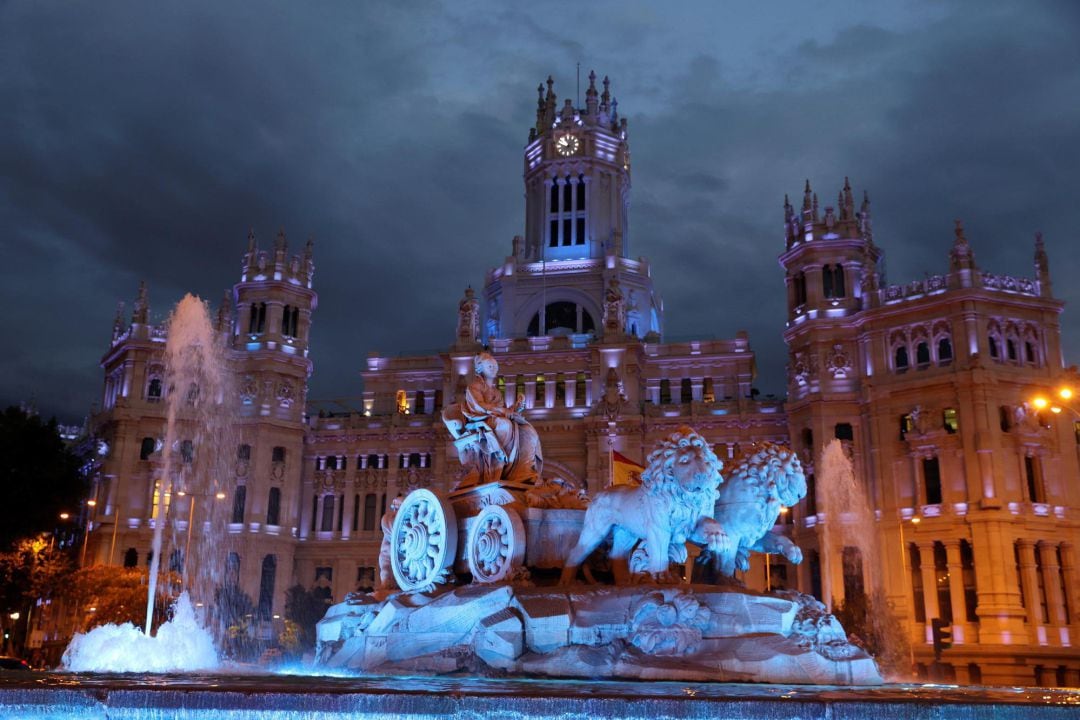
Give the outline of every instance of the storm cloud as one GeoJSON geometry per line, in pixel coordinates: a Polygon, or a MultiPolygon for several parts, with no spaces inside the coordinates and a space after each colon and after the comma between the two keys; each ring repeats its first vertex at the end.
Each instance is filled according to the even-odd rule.
{"type": "Polygon", "coordinates": [[[355,398],[365,355],[438,349],[451,343],[460,293],[504,257],[523,223],[521,150],[534,119],[536,85],[552,74],[560,97],[575,95],[575,67],[608,75],[628,122],[634,163],[630,250],[652,260],[670,337],[751,334],[763,392],[783,393],[783,279],[775,258],[783,248],[783,193],[796,197],[808,177],[824,204],[832,204],[845,176],[872,200],[876,242],[886,250],[888,281],[901,282],[946,269],[954,218],[962,218],[981,268],[1031,277],[1034,231],[1044,231],[1057,295],[1070,303],[1062,324],[1068,363],[1080,353],[1075,206],[1080,187],[1080,15],[1074,3],[917,2],[898,4],[773,2],[760,4],[619,2],[524,4],[432,1],[401,3],[5,3],[0,8],[0,234],[5,350],[0,356],[0,403],[34,399],[44,413],[74,421],[86,413],[101,393],[100,368],[118,299],[130,305],[140,278],[148,282],[156,319],[188,290],[216,302],[237,277],[249,226],[265,248],[283,226],[294,249],[314,236],[318,308],[312,325],[312,399],[355,398]]]}

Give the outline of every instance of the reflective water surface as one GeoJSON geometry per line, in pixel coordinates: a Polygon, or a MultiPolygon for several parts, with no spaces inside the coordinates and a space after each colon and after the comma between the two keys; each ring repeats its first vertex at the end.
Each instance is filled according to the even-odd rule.
{"type": "Polygon", "coordinates": [[[443,677],[350,677],[297,674],[254,674],[247,669],[234,673],[166,675],[48,673],[0,676],[0,718],[9,719],[127,718],[149,720],[172,718],[230,718],[286,720],[357,717],[464,718],[617,718],[799,718],[882,720],[894,718],[1080,718],[1080,690],[892,684],[874,688],[706,683],[591,681],[539,679],[494,679],[443,677]]]}

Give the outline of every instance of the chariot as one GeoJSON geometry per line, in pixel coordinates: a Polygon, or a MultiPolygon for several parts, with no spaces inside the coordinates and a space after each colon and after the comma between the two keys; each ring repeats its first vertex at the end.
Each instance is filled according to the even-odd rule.
{"type": "Polygon", "coordinates": [[[456,575],[469,573],[474,583],[490,583],[527,578],[527,568],[559,569],[580,535],[585,509],[537,507],[536,492],[540,484],[495,481],[456,489],[446,494],[430,489],[416,489],[406,496],[394,519],[389,539],[391,565],[398,587],[404,590],[425,590],[448,582],[456,575]]]}

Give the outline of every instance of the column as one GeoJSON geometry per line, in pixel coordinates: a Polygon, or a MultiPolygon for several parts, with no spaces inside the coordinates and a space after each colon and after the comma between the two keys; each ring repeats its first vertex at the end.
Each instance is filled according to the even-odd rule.
{"type": "Polygon", "coordinates": [[[1057,554],[1057,545],[1051,542],[1043,541],[1037,544],[1043,575],[1043,583],[1047,597],[1048,625],[1058,627],[1057,641],[1064,645],[1068,645],[1069,641],[1065,608],[1065,600],[1062,591],[1060,572],[1057,554]]]}
{"type": "Polygon", "coordinates": [[[953,620],[953,639],[956,644],[966,644],[974,639],[968,637],[971,619],[967,617],[966,610],[965,594],[963,582],[963,571],[960,553],[960,539],[949,539],[942,541],[946,549],[951,605],[953,620]]]}
{"type": "Polygon", "coordinates": [[[558,376],[554,373],[547,373],[545,376],[544,390],[545,388],[545,396],[543,400],[543,406],[549,408],[553,408],[555,404],[556,385],[558,381],[558,376]]]}
{"type": "Polygon", "coordinates": [[[311,497],[305,485],[301,490],[301,517],[299,531],[299,535],[301,539],[306,539],[309,534],[311,525],[312,513],[311,497]]]}
{"type": "Polygon", "coordinates": [[[934,541],[923,541],[917,543],[920,555],[920,569],[923,587],[923,594],[926,623],[924,630],[925,642],[929,643],[932,639],[931,632],[931,619],[940,617],[934,557],[934,541]]]}
{"type": "Polygon", "coordinates": [[[569,373],[565,382],[565,403],[566,407],[574,407],[576,404],[576,374],[572,373],[569,373]]]}
{"type": "Polygon", "coordinates": [[[1029,636],[1031,644],[1040,644],[1039,632],[1041,624],[1039,614],[1041,599],[1039,595],[1035,557],[1035,542],[1027,539],[1020,539],[1016,541],[1019,551],[1021,580],[1025,601],[1029,636]]]}
{"type": "Polygon", "coordinates": [[[1080,578],[1077,574],[1074,546],[1070,543],[1064,541],[1060,544],[1061,558],[1061,570],[1067,594],[1065,598],[1069,610],[1071,623],[1075,626],[1080,626],[1080,578]]]}
{"type": "Polygon", "coordinates": [[[350,489],[344,495],[344,505],[342,526],[340,534],[341,539],[348,540],[351,534],[355,509],[355,499],[356,489],[351,482],[346,486],[350,489]]]}
{"type": "Polygon", "coordinates": [[[532,377],[525,382],[525,392],[526,408],[534,408],[536,404],[535,391],[535,377],[532,377]]]}
{"type": "Polygon", "coordinates": [[[516,376],[509,375],[504,377],[504,398],[505,404],[509,407],[515,406],[516,394],[516,376]]]}

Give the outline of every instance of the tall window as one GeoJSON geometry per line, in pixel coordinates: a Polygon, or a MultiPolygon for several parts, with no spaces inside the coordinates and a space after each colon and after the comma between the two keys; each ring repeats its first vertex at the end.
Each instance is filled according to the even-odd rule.
{"type": "Polygon", "coordinates": [[[794,291],[794,305],[798,307],[806,304],[807,300],[807,294],[805,273],[799,272],[792,277],[792,283],[794,291]]]}
{"type": "Polygon", "coordinates": [[[1069,592],[1066,586],[1062,553],[1062,548],[1059,544],[1056,549],[1058,571],[1058,578],[1060,585],[1060,593],[1063,602],[1064,616],[1064,621],[1066,625],[1072,624],[1072,613],[1076,610],[1069,605],[1069,592]]]}
{"type": "Polygon", "coordinates": [[[582,407],[586,405],[587,399],[587,378],[585,372],[579,372],[576,376],[575,390],[574,393],[575,406],[582,407]]]}
{"type": "Polygon", "coordinates": [[[138,564],[138,554],[135,548],[128,548],[124,554],[123,565],[124,568],[135,568],[138,564]]]}
{"type": "Polygon", "coordinates": [[[933,549],[935,576],[935,582],[937,586],[938,606],[939,617],[947,623],[952,623],[954,620],[952,612],[951,593],[946,549],[941,542],[934,542],[933,549]]]}
{"type": "Polygon", "coordinates": [[[146,437],[142,439],[140,447],[140,460],[147,460],[155,450],[156,444],[154,438],[150,437],[146,437]]]}
{"type": "Polygon", "coordinates": [[[152,401],[156,401],[161,399],[162,395],[163,386],[161,378],[157,377],[152,377],[149,382],[147,394],[148,399],[152,401]]]}
{"type": "Polygon", "coordinates": [[[181,440],[180,451],[182,461],[186,464],[189,464],[193,462],[193,444],[191,440],[181,440]]]}
{"type": "Polygon", "coordinates": [[[376,530],[376,510],[377,496],[373,493],[369,493],[365,496],[364,505],[364,522],[363,527],[364,531],[370,532],[376,530]]]}
{"type": "Polygon", "coordinates": [[[844,546],[842,555],[843,563],[843,573],[844,595],[849,602],[865,595],[865,589],[863,571],[863,563],[860,550],[853,546],[844,546]]]}
{"type": "Polygon", "coordinates": [[[229,552],[226,558],[224,577],[224,585],[228,587],[234,587],[239,583],[240,561],[240,557],[238,553],[234,552],[229,552]]]}
{"type": "Polygon", "coordinates": [[[912,588],[914,609],[914,617],[916,622],[922,623],[926,623],[924,590],[922,580],[921,566],[922,562],[921,555],[918,546],[914,543],[909,543],[908,548],[908,555],[910,559],[911,567],[910,581],[912,588]]]}
{"type": "Polygon", "coordinates": [[[535,381],[535,407],[546,407],[546,385],[545,376],[542,374],[537,374],[535,381]]]}
{"type": "Polygon", "coordinates": [[[669,404],[672,402],[671,393],[671,384],[670,380],[665,378],[660,380],[659,399],[660,404],[669,404]]]}
{"type": "Polygon", "coordinates": [[[244,522],[246,499],[246,485],[238,485],[234,492],[234,499],[231,522],[237,524],[244,522]]]}
{"type": "Polygon", "coordinates": [[[995,336],[992,335],[988,337],[988,344],[990,356],[995,359],[1000,358],[1000,350],[998,340],[995,336]]]}
{"type": "Polygon", "coordinates": [[[822,270],[822,282],[823,296],[826,298],[834,298],[834,281],[832,267],[831,265],[825,265],[822,270]]]}
{"type": "Polygon", "coordinates": [[[354,496],[351,531],[355,532],[359,529],[360,510],[360,494],[356,493],[354,496]]]}
{"type": "Polygon", "coordinates": [[[273,526],[280,526],[280,520],[281,490],[277,487],[271,487],[269,491],[267,509],[266,524],[273,526]]]}
{"type": "Polygon", "coordinates": [[[960,544],[960,551],[963,583],[965,596],[965,609],[968,622],[977,622],[979,618],[977,614],[977,588],[974,567],[974,557],[972,547],[968,541],[962,540],[960,544]]]}
{"type": "Polygon", "coordinates": [[[328,495],[323,496],[323,505],[320,531],[325,532],[329,532],[333,531],[335,496],[329,493],[328,495]]]}
{"type": "Polygon", "coordinates": [[[952,361],[953,355],[951,340],[947,337],[943,337],[938,340],[938,360],[939,364],[946,364],[952,361]]]}
{"type": "Polygon", "coordinates": [[[249,461],[251,457],[251,446],[248,444],[242,444],[238,446],[237,453],[237,459],[241,461],[249,461]]]}
{"type": "Polygon", "coordinates": [[[1014,339],[1010,338],[1006,340],[1006,352],[1008,360],[1012,361],[1016,361],[1018,358],[1016,343],[1014,339]]]}
{"type": "Polygon", "coordinates": [[[564,177],[553,179],[549,195],[549,228],[548,247],[563,247],[575,245],[584,245],[586,240],[585,223],[586,197],[587,193],[584,175],[579,174],[576,178],[568,175],[564,177]]]}
{"type": "Polygon", "coordinates": [[[931,361],[929,344],[923,340],[916,345],[916,365],[921,368],[928,366],[931,361]]]}
{"type": "Polygon", "coordinates": [[[940,504],[942,501],[942,491],[939,461],[937,457],[923,458],[922,463],[926,504],[940,504]]]}
{"type": "Polygon", "coordinates": [[[689,403],[692,398],[692,382],[690,378],[682,378],[680,385],[680,403],[689,403]]]}
{"type": "Polygon", "coordinates": [[[1029,501],[1036,503],[1042,503],[1046,502],[1040,475],[1041,475],[1039,465],[1038,458],[1027,454],[1024,459],[1025,475],[1029,501]]]}
{"type": "Polygon", "coordinates": [[[271,554],[265,556],[262,562],[258,603],[258,614],[260,619],[269,620],[273,613],[273,603],[274,587],[276,579],[276,556],[271,554]]]}
{"type": "Polygon", "coordinates": [[[282,325],[282,335],[286,337],[293,338],[298,337],[299,313],[299,308],[288,305],[284,307],[282,325]]]}
{"type": "Polygon", "coordinates": [[[805,499],[806,516],[816,516],[816,488],[815,477],[813,473],[806,474],[807,492],[805,499]]]}
{"type": "Polygon", "coordinates": [[[279,462],[285,462],[286,456],[286,449],[282,446],[275,446],[272,450],[272,462],[278,463],[279,462]]]}
{"type": "Polygon", "coordinates": [[[266,311],[266,302],[253,303],[250,310],[249,331],[250,334],[261,334],[265,331],[266,311]]]}
{"type": "Polygon", "coordinates": [[[908,369],[909,363],[907,347],[902,345],[895,348],[894,353],[894,365],[896,370],[901,371],[908,369]]]}

